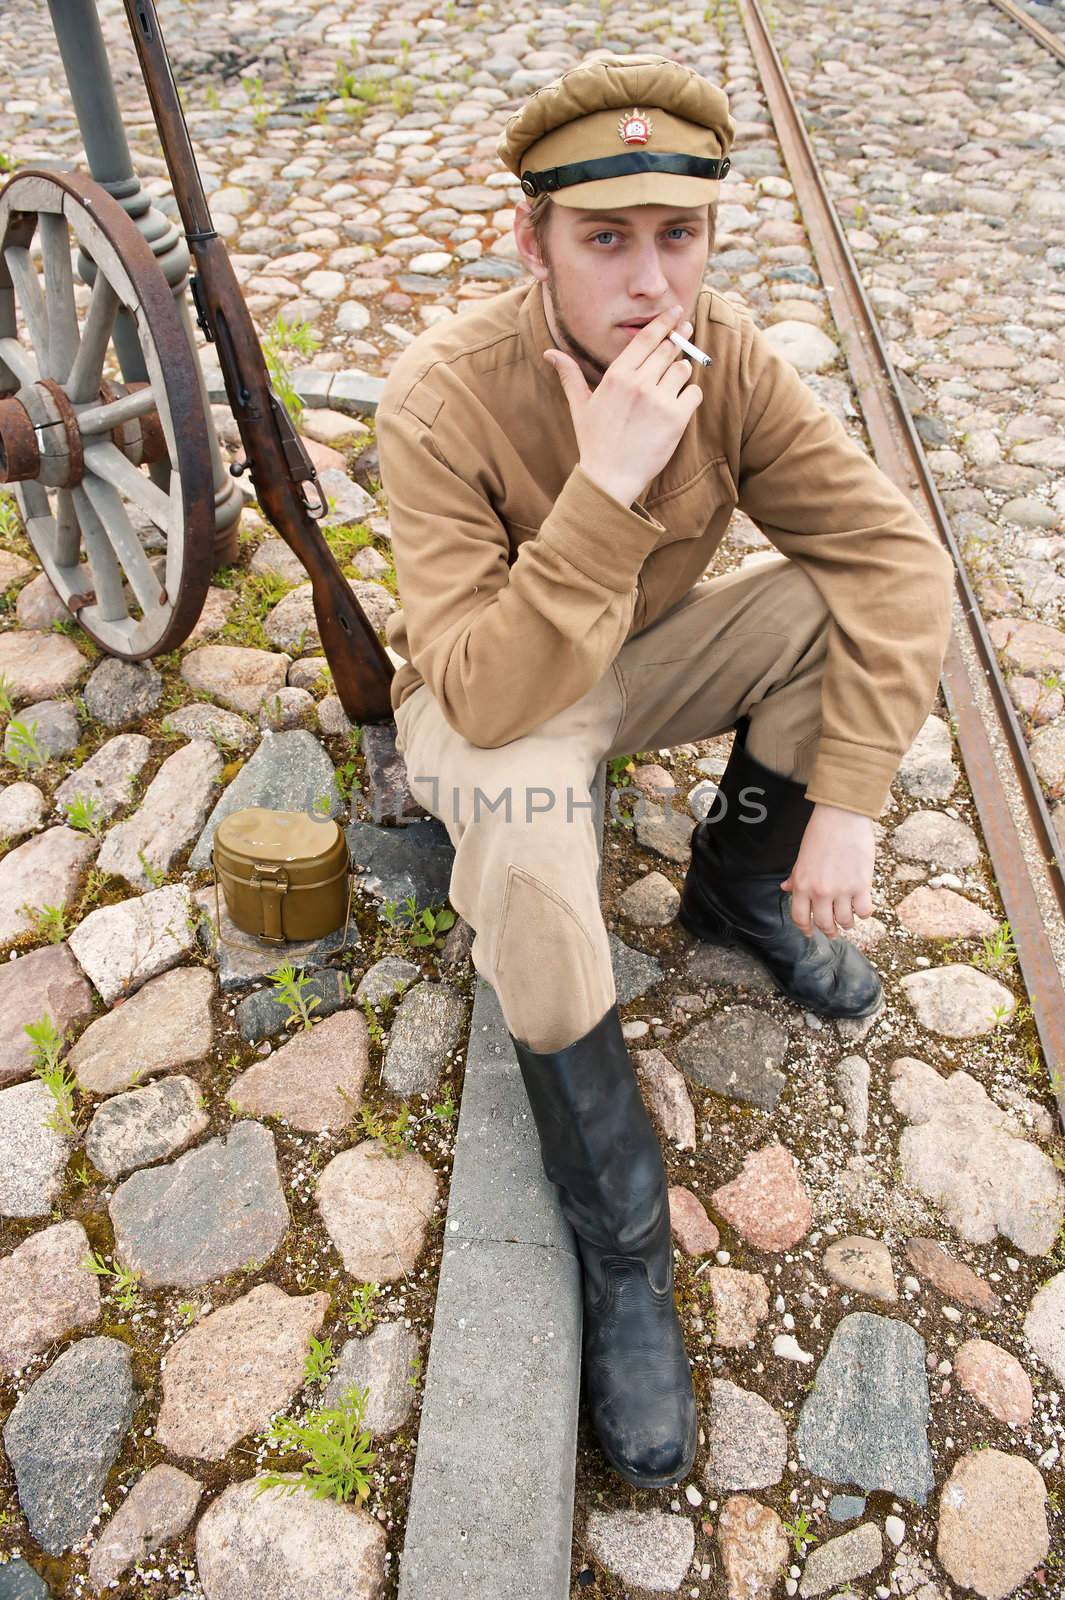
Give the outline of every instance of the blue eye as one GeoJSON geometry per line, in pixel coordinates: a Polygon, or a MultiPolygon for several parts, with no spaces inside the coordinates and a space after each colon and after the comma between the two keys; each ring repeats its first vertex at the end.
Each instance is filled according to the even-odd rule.
{"type": "MultiPolygon", "coordinates": [[[[597,246],[602,238],[617,238],[616,230],[611,227],[606,227],[596,234],[592,234],[592,244],[597,246]]],[[[667,230],[672,234],[683,234],[690,238],[696,237],[692,231],[691,227],[685,227],[678,225],[667,230]]]]}

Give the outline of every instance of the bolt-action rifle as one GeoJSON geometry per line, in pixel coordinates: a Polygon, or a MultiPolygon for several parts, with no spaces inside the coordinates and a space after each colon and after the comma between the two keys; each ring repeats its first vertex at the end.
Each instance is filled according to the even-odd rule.
{"type": "Polygon", "coordinates": [[[153,0],[123,0],[195,270],[191,284],[199,325],[207,340],[215,344],[229,403],[240,433],[246,460],[232,470],[249,470],[261,509],[310,574],[316,622],[339,697],[348,716],[356,722],[379,722],[391,717],[389,685],[395,669],[346,581],[317,523],[327,508],[316,471],[284,407],[272,389],[260,343],[225,246],[214,230],[153,0]],[[313,487],[318,503],[307,500],[306,485],[313,487]]]}

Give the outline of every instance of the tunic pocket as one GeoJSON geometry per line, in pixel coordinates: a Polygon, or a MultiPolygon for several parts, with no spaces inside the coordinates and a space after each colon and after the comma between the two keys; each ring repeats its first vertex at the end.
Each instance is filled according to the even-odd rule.
{"type": "Polygon", "coordinates": [[[642,503],[649,514],[664,526],[666,531],[655,546],[656,551],[673,542],[702,537],[712,532],[722,537],[737,502],[736,489],[727,460],[724,456],[711,460],[692,477],[672,487],[664,488],[642,503]]]}

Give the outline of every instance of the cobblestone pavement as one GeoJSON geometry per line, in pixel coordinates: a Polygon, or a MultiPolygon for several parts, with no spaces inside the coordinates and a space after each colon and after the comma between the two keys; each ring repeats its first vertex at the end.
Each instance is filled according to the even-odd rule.
{"type": "MultiPolygon", "coordinates": [[[[3,1419],[0,1595],[37,1594],[26,1561],[64,1598],[106,1586],[126,1596],[394,1595],[428,1346],[472,977],[462,925],[427,947],[381,913],[404,892],[363,803],[375,749],[352,738],[307,625],[300,570],[252,509],[245,512],[238,563],[218,574],[195,637],[151,666],[114,667],[58,611],[8,501],[0,512],[0,664],[11,701],[0,780],[0,941],[18,960],[0,971],[0,1413],[3,1419]],[[222,803],[309,807],[326,795],[372,877],[357,896],[354,945],[296,952],[315,982],[309,1030],[247,954],[202,943],[211,817],[222,803]],[[305,1464],[277,1435],[350,1384],[365,1387],[376,1458],[363,1504],[254,1492],[256,1476],[305,1464]],[[56,1039],[24,1030],[47,1015],[69,1039],[67,1122],[56,1039]]],[[[724,762],[723,741],[639,753],[612,775],[657,804],[671,785],[685,823],[609,821],[602,879],[626,1027],[673,1184],[678,1293],[702,1411],[699,1457],[676,1492],[634,1493],[608,1472],[581,1424],[573,1560],[574,1595],[1024,1597],[1060,1593],[1065,1576],[1061,1394],[1065,1371],[1065,1142],[951,728],[938,706],[904,762],[880,825],[874,916],[855,934],[885,976],[885,1008],[863,1024],[823,1024],[776,997],[756,963],[696,943],[673,921],[692,827],[724,762]]],[[[740,128],[708,279],[780,339],[822,401],[860,438],[856,399],[733,8],[554,7],[517,23],[502,4],[164,4],[163,19],[212,205],[264,334],[280,314],[315,330],[314,368],[382,375],[416,332],[519,278],[509,232],[516,190],[493,156],[500,123],[527,92],[595,49],[659,49],[725,84],[740,128]]],[[[1052,795],[1061,726],[1065,504],[1058,476],[1064,381],[1061,69],[988,4],[774,2],[770,16],[995,628],[1052,795]]],[[[302,420],[336,499],[333,546],[380,622],[396,599],[371,423],[320,407],[302,420]]],[[[0,15],[0,148],[14,165],[73,161],[79,151],[43,3],[0,15]]],[[[120,6],[101,7],[139,172],[172,211],[120,6]]],[[[764,558],[766,540],[740,515],[711,570],[764,558]]],[[[443,898],[438,856],[415,870],[419,905],[443,898]]]]}

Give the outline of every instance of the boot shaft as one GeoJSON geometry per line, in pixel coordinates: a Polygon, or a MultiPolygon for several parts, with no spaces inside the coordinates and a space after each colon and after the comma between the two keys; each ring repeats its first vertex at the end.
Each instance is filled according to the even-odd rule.
{"type": "Polygon", "coordinates": [[[745,745],[745,727],[740,726],[710,811],[696,826],[692,838],[692,857],[720,872],[735,867],[747,874],[774,873],[786,876],[794,864],[807,823],[815,807],[805,796],[805,785],[768,768],[750,754],[745,745]]]}
{"type": "Polygon", "coordinates": [[[517,1039],[513,1041],[539,1137],[545,1174],[559,1189],[563,1211],[579,1239],[601,1252],[623,1255],[640,1254],[652,1240],[660,1239],[663,1215],[668,1220],[668,1193],[660,1146],[641,1097],[615,1004],[584,1037],[556,1052],[534,1052],[517,1039]]]}

